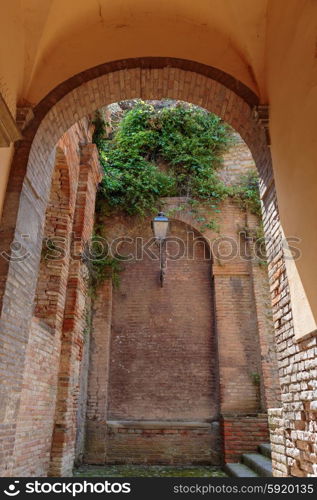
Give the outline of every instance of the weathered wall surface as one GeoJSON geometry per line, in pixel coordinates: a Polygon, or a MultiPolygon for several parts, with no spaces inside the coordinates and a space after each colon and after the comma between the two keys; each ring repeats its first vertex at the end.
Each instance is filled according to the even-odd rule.
{"type": "Polygon", "coordinates": [[[282,236],[280,232],[276,197],[273,189],[267,189],[264,193],[264,225],[267,242],[267,248],[269,256],[269,268],[270,289],[272,298],[275,333],[275,337],[281,388],[281,408],[273,407],[270,411],[270,428],[272,445],[273,473],[277,476],[317,476],[317,426],[316,422],[317,412],[316,373],[317,363],[317,340],[315,332],[300,340],[296,340],[292,318],[292,312],[289,289],[281,240],[282,236]]]}
{"type": "Polygon", "coordinates": [[[23,383],[24,388],[22,393],[18,417],[14,455],[14,469],[16,477],[31,476],[46,476],[49,469],[57,389],[57,379],[60,351],[60,336],[55,334],[53,329],[38,319],[34,317],[31,326],[31,333],[26,355],[26,367],[23,383]]]}
{"type": "MultiPolygon", "coordinates": [[[[130,460],[155,462],[155,460],[177,462],[219,462],[219,427],[209,425],[201,431],[199,422],[217,421],[219,417],[218,362],[213,313],[214,309],[211,276],[211,262],[209,252],[204,242],[194,247],[193,242],[185,245],[188,256],[167,263],[166,278],[162,289],[159,283],[159,263],[146,256],[140,261],[125,265],[120,287],[113,295],[108,415],[107,420],[162,421],[156,434],[154,428],[150,434],[145,430],[146,438],[136,430],[138,440],[124,440],[123,432],[112,432],[110,427],[106,445],[107,461],[130,460]],[[182,432],[182,428],[178,431],[169,427],[169,421],[197,421],[197,429],[182,432]]],[[[170,236],[186,242],[187,233],[185,224],[172,221],[170,236]]],[[[179,246],[171,240],[167,245],[167,253],[174,256],[179,246]]],[[[141,234],[145,241],[152,237],[151,230],[145,227],[141,234]]],[[[158,249],[154,246],[154,253],[158,256],[158,249]]]]}
{"type": "Polygon", "coordinates": [[[316,370],[317,366],[316,357],[317,352],[316,345],[316,336],[296,343],[292,334],[286,329],[285,334],[280,336],[286,340],[281,340],[284,346],[279,355],[283,407],[270,409],[269,415],[270,431],[272,447],[272,455],[274,475],[278,476],[317,477],[317,397],[316,370]]]}
{"type": "Polygon", "coordinates": [[[239,461],[241,458],[241,450],[245,453],[250,453],[256,451],[259,444],[268,442],[269,437],[268,432],[267,414],[257,413],[259,414],[243,415],[238,417],[233,415],[224,415],[222,421],[224,441],[224,459],[225,463],[230,463],[239,461]]]}
{"type": "Polygon", "coordinates": [[[101,175],[96,146],[90,143],[81,146],[80,165],[76,198],[76,207],[74,215],[72,231],[72,248],[73,254],[69,264],[69,270],[66,290],[59,372],[56,410],[55,415],[55,425],[52,439],[51,462],[48,474],[52,476],[67,475],[72,475],[72,470],[75,458],[75,448],[79,414],[78,413],[80,399],[86,398],[81,392],[80,382],[81,368],[83,358],[84,338],[87,326],[87,320],[88,270],[83,258],[86,246],[92,235],[93,231],[96,188],[101,179],[101,175]]]}
{"type": "Polygon", "coordinates": [[[182,421],[132,422],[108,421],[107,432],[107,443],[106,462],[112,464],[121,463],[144,464],[211,464],[218,465],[222,464],[221,441],[218,422],[208,423],[196,421],[186,422],[182,421]]]}
{"type": "Polygon", "coordinates": [[[82,359],[80,367],[79,384],[78,409],[77,408],[75,451],[75,465],[81,465],[85,451],[86,437],[86,420],[87,404],[88,384],[89,362],[91,345],[90,344],[90,333],[91,311],[91,304],[89,299],[86,304],[85,327],[84,326],[83,336],[82,359]]]}
{"type": "MultiPolygon", "coordinates": [[[[125,269],[121,274],[120,286],[113,294],[108,419],[113,420],[157,420],[200,420],[217,419],[218,411],[217,357],[215,335],[213,324],[213,298],[211,276],[211,263],[209,251],[203,241],[193,249],[193,241],[184,247],[187,255],[176,260],[168,260],[164,286],[160,288],[159,273],[158,247],[154,243],[151,248],[156,258],[155,262],[147,254],[140,260],[124,264],[125,269]]],[[[167,255],[176,255],[179,246],[172,239],[178,238],[186,243],[188,229],[181,223],[173,221],[169,233],[171,240],[167,244],[167,255]]],[[[139,234],[146,242],[152,238],[151,228],[146,225],[139,234]]],[[[124,255],[131,251],[130,244],[119,250],[124,255]]]]}

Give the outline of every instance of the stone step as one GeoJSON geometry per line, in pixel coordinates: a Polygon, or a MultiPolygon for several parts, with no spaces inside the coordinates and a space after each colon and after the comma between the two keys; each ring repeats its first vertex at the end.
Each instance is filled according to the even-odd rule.
{"type": "Polygon", "coordinates": [[[247,466],[253,470],[261,477],[272,477],[272,464],[270,459],[258,453],[248,453],[242,455],[242,462],[247,466]]]}
{"type": "Polygon", "coordinates": [[[258,448],[259,452],[260,453],[266,457],[270,459],[271,459],[271,447],[270,443],[262,443],[264,444],[260,444],[258,448]]]}
{"type": "Polygon", "coordinates": [[[244,464],[240,463],[227,463],[224,468],[224,471],[231,477],[259,477],[259,475],[253,470],[244,464]]]}

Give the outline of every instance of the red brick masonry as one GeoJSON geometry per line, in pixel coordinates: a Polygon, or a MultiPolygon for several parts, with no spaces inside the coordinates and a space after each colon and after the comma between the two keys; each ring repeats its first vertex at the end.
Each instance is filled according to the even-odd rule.
{"type": "Polygon", "coordinates": [[[223,415],[222,420],[222,428],[224,447],[224,460],[226,463],[237,462],[240,460],[242,450],[244,453],[251,452],[256,452],[259,444],[268,442],[269,438],[267,415],[265,414],[255,414],[253,415],[241,415],[229,416],[223,415]]]}
{"type": "Polygon", "coordinates": [[[193,422],[165,422],[107,421],[108,447],[106,454],[106,463],[111,464],[124,464],[128,463],[139,464],[211,464],[220,464],[222,459],[220,448],[218,422],[211,423],[193,422]]]}

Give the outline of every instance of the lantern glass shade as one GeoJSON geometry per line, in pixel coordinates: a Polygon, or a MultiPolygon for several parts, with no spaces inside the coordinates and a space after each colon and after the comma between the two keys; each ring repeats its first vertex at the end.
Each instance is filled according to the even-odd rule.
{"type": "Polygon", "coordinates": [[[154,235],[156,239],[161,241],[165,239],[166,239],[167,233],[168,231],[169,221],[168,217],[165,216],[164,213],[160,212],[152,221],[152,227],[154,235]]]}

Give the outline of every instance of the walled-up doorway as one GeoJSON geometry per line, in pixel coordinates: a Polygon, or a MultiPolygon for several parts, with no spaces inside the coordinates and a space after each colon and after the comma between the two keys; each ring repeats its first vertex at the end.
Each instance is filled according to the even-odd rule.
{"type": "MultiPolygon", "coordinates": [[[[101,454],[90,454],[90,461],[105,459],[105,463],[220,463],[221,451],[219,413],[218,363],[214,316],[211,257],[208,245],[198,233],[182,222],[172,220],[166,247],[168,261],[164,286],[160,286],[159,273],[158,247],[153,241],[149,220],[138,230],[138,237],[120,246],[120,255],[135,257],[124,264],[124,269],[120,274],[120,285],[112,291],[111,324],[109,347],[109,375],[106,380],[98,380],[99,387],[106,383],[107,401],[104,448],[101,454]],[[152,245],[145,246],[152,238],[152,245]]],[[[92,337],[96,343],[107,327],[98,317],[103,310],[108,307],[109,293],[102,298],[98,297],[98,302],[94,310],[98,320],[92,324],[92,337]]],[[[92,379],[101,368],[93,363],[89,366],[92,379]]],[[[91,443],[88,435],[87,446],[91,452],[91,443]]]]}

